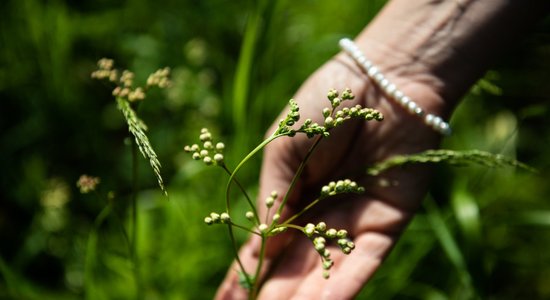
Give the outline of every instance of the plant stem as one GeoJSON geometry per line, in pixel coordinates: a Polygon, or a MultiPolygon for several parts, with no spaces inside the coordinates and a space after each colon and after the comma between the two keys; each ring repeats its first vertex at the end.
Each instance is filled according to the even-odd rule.
{"type": "MultiPolygon", "coordinates": [[[[248,194],[244,188],[241,184],[236,177],[233,177],[233,180],[237,185],[241,191],[244,195],[247,201],[251,207],[254,211],[256,210],[255,206],[248,194]]],[[[232,173],[225,164],[222,164],[221,167],[227,172],[230,177],[232,173]]]]}
{"type": "Polygon", "coordinates": [[[322,198],[317,198],[305,207],[302,210],[286,220],[280,225],[284,225],[287,226],[294,220],[310,209],[318,203],[321,199],[322,198]]]}
{"type": "Polygon", "coordinates": [[[262,234],[260,252],[258,258],[258,263],[254,277],[254,283],[252,287],[249,292],[249,299],[256,299],[259,289],[261,281],[260,279],[260,275],[264,260],[265,253],[266,243],[267,238],[265,234],[262,234]]]}
{"type": "MultiPolygon", "coordinates": [[[[230,209],[230,197],[229,193],[230,193],[231,184],[234,180],[237,173],[244,164],[252,157],[270,142],[282,136],[286,136],[286,134],[276,134],[271,136],[265,140],[249,153],[237,166],[231,174],[226,187],[226,207],[228,214],[230,209]]],[[[253,210],[256,211],[255,205],[253,203],[250,198],[247,198],[248,203],[253,210]]],[[[259,217],[255,213],[256,222],[260,223],[259,217]]]]}
{"type": "Polygon", "coordinates": [[[138,182],[139,171],[138,166],[138,146],[136,142],[132,139],[132,183],[131,206],[132,241],[131,242],[131,260],[133,264],[133,273],[136,286],[136,299],[142,299],[142,286],[140,274],[140,270],[139,261],[137,256],[138,240],[138,210],[137,206],[138,182]]]}
{"type": "Polygon", "coordinates": [[[277,214],[281,214],[284,207],[287,201],[303,171],[311,155],[321,140],[322,136],[317,136],[316,140],[315,141],[306,154],[306,155],[300,164],[296,172],[293,177],[288,189],[280,205],[277,210],[277,214]]]}
{"type": "MultiPolygon", "coordinates": [[[[252,157],[270,142],[282,136],[284,136],[287,134],[274,134],[265,140],[254,149],[239,163],[235,169],[231,174],[226,187],[226,211],[229,215],[230,211],[230,192],[231,184],[234,180],[237,173],[244,164],[252,157]]],[[[238,264],[244,276],[246,281],[249,286],[255,285],[257,283],[252,283],[252,280],[246,271],[239,257],[238,250],[238,246],[235,239],[232,226],[231,224],[228,224],[228,231],[232,246],[235,253],[235,257],[238,264]]],[[[255,206],[251,200],[251,199],[247,197],[248,203],[255,212],[255,218],[258,225],[260,222],[255,206]]],[[[263,243],[265,242],[263,237],[262,239],[263,243]]]]}

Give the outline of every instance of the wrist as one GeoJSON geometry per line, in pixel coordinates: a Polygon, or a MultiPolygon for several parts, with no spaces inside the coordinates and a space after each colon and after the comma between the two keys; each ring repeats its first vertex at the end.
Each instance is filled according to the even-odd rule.
{"type": "Polygon", "coordinates": [[[544,1],[533,1],[532,6],[521,4],[520,1],[494,0],[431,1],[427,0],[391,0],[370,24],[356,37],[355,42],[369,60],[395,84],[405,89],[405,85],[422,86],[438,95],[443,103],[443,112],[448,113],[454,108],[462,96],[487,68],[492,57],[504,47],[504,43],[523,31],[530,24],[537,19],[536,7],[544,1]]]}
{"type": "MultiPolygon", "coordinates": [[[[380,93],[381,96],[391,101],[401,107],[401,109],[422,120],[429,127],[442,134],[447,135],[451,133],[451,129],[448,123],[443,120],[437,111],[442,110],[437,108],[444,105],[444,101],[440,101],[435,93],[430,94],[430,90],[429,85],[413,82],[409,76],[409,84],[404,90],[393,82],[391,77],[386,76],[382,69],[372,63],[372,62],[354,42],[349,39],[342,39],[339,43],[342,49],[356,64],[380,93]],[[411,94],[417,98],[422,99],[420,103],[411,98],[411,94]],[[430,108],[426,111],[426,104],[430,108]]],[[[397,60],[390,60],[394,62],[397,60]]]]}

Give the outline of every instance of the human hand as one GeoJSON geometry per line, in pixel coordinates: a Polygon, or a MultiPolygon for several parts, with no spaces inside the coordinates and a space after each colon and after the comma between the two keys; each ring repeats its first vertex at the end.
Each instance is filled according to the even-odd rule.
{"type": "MultiPolygon", "coordinates": [[[[334,264],[328,280],[323,278],[319,256],[303,233],[293,230],[269,240],[267,248],[263,284],[258,299],[347,299],[355,296],[372,275],[414,213],[427,189],[428,171],[422,168],[412,168],[388,172],[377,178],[367,178],[365,171],[367,166],[395,155],[413,153],[436,147],[439,139],[437,133],[380,93],[347,57],[341,55],[327,63],[308,79],[296,94],[295,99],[299,105],[302,119],[311,118],[314,122],[323,123],[322,108],[330,106],[325,93],[331,88],[341,90],[349,86],[356,95],[355,100],[343,102],[348,106],[360,105],[377,109],[383,113],[385,119],[381,122],[349,121],[331,131],[330,136],[321,142],[310,159],[283,211],[283,220],[293,215],[318,196],[321,186],[335,180],[350,178],[366,188],[364,195],[328,198],[321,201],[315,209],[297,220],[300,224],[326,222],[329,227],[347,229],[357,248],[348,256],[338,251],[331,251],[334,264]]],[[[297,169],[313,142],[303,134],[291,138],[285,137],[275,140],[266,147],[260,180],[259,199],[264,199],[274,190],[279,193],[279,205],[297,169]]],[[[439,114],[445,110],[443,103],[436,93],[425,83],[393,76],[396,84],[428,111],[439,114]]],[[[232,266],[217,295],[217,299],[242,299],[247,297],[247,292],[238,285],[237,266],[232,266]]],[[[241,248],[240,259],[248,272],[254,270],[258,262],[259,238],[254,237],[241,248]]],[[[397,68],[384,73],[390,78],[395,74],[403,74],[397,68]]],[[[278,127],[276,122],[268,132],[272,132],[278,127]]],[[[265,209],[259,219],[265,219],[265,209]]]]}

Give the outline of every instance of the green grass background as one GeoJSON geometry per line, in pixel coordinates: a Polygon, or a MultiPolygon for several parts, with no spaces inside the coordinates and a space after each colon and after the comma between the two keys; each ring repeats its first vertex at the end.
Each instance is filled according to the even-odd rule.
{"type": "MultiPolygon", "coordinates": [[[[337,39],[357,34],[385,3],[377,0],[232,1],[222,0],[194,1],[108,0],[72,1],[7,0],[0,3],[0,279],[0,299],[135,299],[137,290],[121,226],[126,224],[131,184],[131,148],[128,143],[126,126],[107,85],[89,78],[100,57],[113,57],[118,67],[134,70],[139,81],[161,66],[172,67],[173,88],[151,93],[140,108],[140,115],[149,126],[149,137],[160,158],[170,197],[163,197],[145,160],[140,163],[139,223],[138,254],[142,273],[141,296],[146,299],[211,299],[233,255],[224,228],[206,227],[201,220],[211,211],[223,208],[223,173],[192,162],[183,152],[183,146],[194,141],[201,127],[206,127],[227,143],[227,162],[233,165],[262,139],[264,131],[307,76],[338,51],[337,39]],[[74,184],[82,173],[102,177],[98,194],[81,195],[74,184]],[[105,195],[112,191],[116,197],[110,213],[98,218],[106,204],[105,195]]],[[[550,122],[550,24],[548,18],[521,40],[513,41],[496,56],[493,69],[467,94],[452,120],[455,133],[444,141],[444,147],[452,149],[480,149],[513,157],[541,170],[538,176],[510,169],[458,168],[440,167],[425,204],[376,276],[363,290],[359,299],[550,299],[550,122]]],[[[241,172],[244,185],[254,194],[257,183],[259,160],[255,160],[241,172]]]]}

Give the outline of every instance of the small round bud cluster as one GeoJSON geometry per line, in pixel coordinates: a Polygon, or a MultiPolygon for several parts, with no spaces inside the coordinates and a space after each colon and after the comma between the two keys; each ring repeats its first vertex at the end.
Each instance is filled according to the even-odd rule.
{"type": "Polygon", "coordinates": [[[328,92],[327,97],[331,103],[332,108],[324,108],[322,112],[324,118],[324,126],[327,130],[340,125],[346,120],[353,118],[362,118],[368,121],[372,120],[381,121],[383,118],[382,114],[376,110],[368,108],[363,108],[360,104],[350,108],[346,107],[338,111],[334,112],[334,109],[341,105],[342,102],[348,100],[353,100],[355,96],[348,87],[339,95],[338,91],[333,89],[328,92]]]}
{"type": "Polygon", "coordinates": [[[76,184],[80,191],[80,193],[85,194],[95,190],[97,186],[100,182],[100,178],[87,175],[86,176],[85,174],[80,176],[76,184]]]}
{"type": "Polygon", "coordinates": [[[355,97],[349,88],[347,88],[342,92],[341,97],[338,96],[340,96],[337,90],[333,89],[329,90],[327,97],[328,99],[331,103],[332,108],[335,108],[341,105],[342,101],[349,100],[353,100],[355,97]]]}
{"type": "Polygon", "coordinates": [[[355,96],[352,92],[350,88],[345,88],[341,95],[342,99],[347,100],[352,100],[356,97],[355,96]]]}
{"type": "Polygon", "coordinates": [[[160,88],[164,88],[168,87],[172,84],[171,83],[168,77],[169,77],[170,73],[170,68],[166,67],[162,69],[160,69],[149,75],[149,76],[146,83],[148,87],[158,86],[160,88]]]}
{"type": "Polygon", "coordinates": [[[192,154],[192,158],[195,160],[201,160],[207,165],[223,165],[224,159],[223,150],[225,149],[225,145],[223,143],[219,142],[215,144],[212,139],[212,136],[208,129],[204,128],[201,131],[199,138],[202,143],[202,147],[198,144],[188,145],[184,147],[184,151],[192,154]]]}
{"type": "Polygon", "coordinates": [[[383,120],[383,115],[378,111],[374,109],[368,108],[363,108],[360,104],[350,108],[347,107],[343,108],[335,113],[335,126],[340,125],[342,122],[351,118],[360,118],[364,119],[368,121],[372,120],[381,121],[383,120]]]}
{"type": "Polygon", "coordinates": [[[335,182],[333,181],[326,185],[321,188],[321,198],[323,198],[343,193],[355,193],[359,194],[364,192],[365,190],[363,187],[359,186],[356,182],[349,179],[339,180],[335,182]]]}
{"type": "Polygon", "coordinates": [[[302,229],[305,234],[313,243],[314,248],[321,257],[322,261],[322,265],[324,270],[323,277],[328,278],[330,270],[334,263],[330,256],[330,251],[326,248],[327,244],[327,240],[335,240],[341,250],[345,254],[349,254],[355,247],[354,243],[348,238],[348,232],[343,229],[338,230],[333,228],[328,228],[325,222],[320,222],[316,224],[309,223],[302,229]]]}
{"type": "Polygon", "coordinates": [[[306,134],[308,138],[311,138],[317,135],[321,135],[325,137],[329,137],[329,132],[327,131],[325,127],[313,122],[311,119],[306,119],[304,123],[297,132],[302,132],[306,134]]]}
{"type": "Polygon", "coordinates": [[[231,219],[228,213],[224,212],[220,214],[213,212],[210,215],[204,218],[204,222],[208,225],[217,224],[227,224],[231,222],[231,219]]]}
{"type": "Polygon", "coordinates": [[[277,191],[273,191],[265,200],[265,204],[267,208],[271,208],[273,205],[278,196],[278,195],[277,191]]]}
{"type": "Polygon", "coordinates": [[[122,83],[124,87],[131,87],[133,84],[133,82],[135,75],[134,73],[128,70],[123,70],[122,74],[120,78],[120,82],[122,83]]]}
{"type": "Polygon", "coordinates": [[[289,102],[289,112],[285,118],[280,120],[278,127],[277,134],[286,134],[290,136],[294,136],[296,132],[296,131],[290,128],[292,126],[300,119],[299,107],[297,103],[294,99],[290,99],[289,102]]]}
{"type": "Polygon", "coordinates": [[[117,97],[126,98],[131,102],[135,102],[136,101],[145,99],[145,94],[142,88],[141,87],[137,87],[137,88],[133,90],[129,87],[122,87],[118,86],[113,90],[112,94],[117,97]]]}
{"type": "Polygon", "coordinates": [[[107,79],[112,82],[116,82],[118,79],[118,71],[113,69],[114,63],[113,59],[103,58],[99,60],[97,64],[99,69],[95,71],[92,72],[91,77],[95,79],[107,79]]]}
{"type": "Polygon", "coordinates": [[[114,63],[112,59],[103,58],[98,61],[99,69],[91,73],[92,78],[99,79],[107,79],[112,82],[117,83],[117,85],[112,92],[113,96],[124,98],[131,102],[142,100],[145,98],[145,92],[149,87],[156,86],[163,88],[169,86],[170,82],[168,78],[170,72],[170,68],[166,68],[158,70],[149,76],[146,87],[139,87],[133,88],[135,74],[128,70],[123,70],[119,79],[117,70],[113,69],[114,63]]]}

